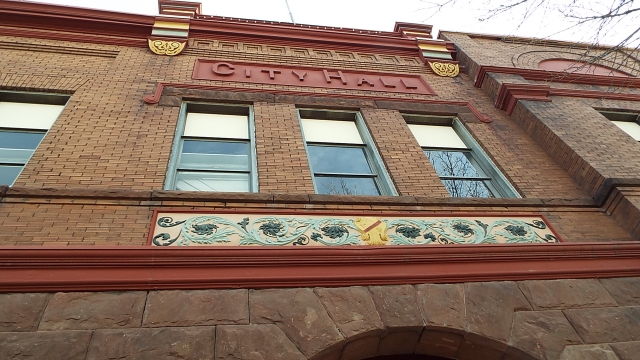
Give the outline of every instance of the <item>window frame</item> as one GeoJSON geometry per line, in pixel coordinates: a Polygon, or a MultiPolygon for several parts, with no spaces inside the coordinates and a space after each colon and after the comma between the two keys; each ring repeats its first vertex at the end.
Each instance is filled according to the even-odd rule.
{"type": "MultiPolygon", "coordinates": [[[[369,132],[359,111],[337,110],[305,108],[296,108],[298,119],[309,168],[312,178],[315,194],[320,194],[316,180],[316,173],[321,177],[340,177],[365,178],[372,178],[378,190],[379,194],[375,195],[354,195],[357,196],[399,196],[388,172],[382,161],[380,154],[369,132]],[[314,172],[309,151],[309,146],[320,146],[350,148],[362,148],[368,165],[371,170],[372,174],[344,173],[314,172]],[[362,144],[343,143],[321,142],[314,141],[308,142],[306,139],[302,122],[303,119],[317,120],[349,121],[354,123],[362,141],[362,144]],[[320,118],[303,117],[301,112],[315,112],[327,114],[326,119],[320,118]],[[336,116],[332,119],[328,114],[340,115],[341,114],[349,114],[349,116],[336,116]]],[[[329,195],[349,195],[347,194],[326,194],[329,195]]]]}
{"type": "Polygon", "coordinates": [[[624,129],[617,125],[618,122],[623,123],[634,123],[640,127],[640,113],[629,111],[614,111],[600,110],[599,113],[609,120],[618,129],[624,132],[628,136],[632,138],[635,142],[640,142],[640,139],[637,139],[631,134],[624,129]]]}
{"type": "MultiPolygon", "coordinates": [[[[4,131],[14,133],[21,133],[42,134],[42,137],[33,150],[33,152],[25,162],[21,164],[16,162],[4,162],[0,158],[0,166],[21,167],[17,175],[10,184],[5,185],[11,187],[20,176],[36,151],[64,110],[70,99],[70,94],[52,93],[26,92],[22,91],[4,91],[0,90],[0,102],[48,105],[55,105],[62,106],[61,112],[48,129],[36,128],[26,128],[8,127],[0,126],[0,131],[4,131]]],[[[0,184],[1,186],[6,184],[0,184]]]]}
{"type": "Polygon", "coordinates": [[[457,117],[448,117],[402,113],[402,115],[408,125],[422,125],[451,127],[456,134],[464,144],[466,148],[442,147],[436,147],[420,146],[426,158],[429,159],[425,151],[443,151],[469,153],[471,158],[477,163],[470,162],[479,176],[475,177],[442,176],[438,175],[441,181],[446,180],[471,180],[482,181],[495,198],[521,198],[520,194],[499,170],[495,164],[489,157],[475,140],[457,117]]]}
{"type": "Polygon", "coordinates": [[[183,102],[180,109],[180,113],[175,132],[168,166],[163,189],[175,191],[192,191],[190,190],[175,190],[178,171],[189,172],[216,173],[237,174],[249,174],[248,193],[257,193],[259,188],[257,170],[257,161],[255,141],[255,132],[254,115],[253,106],[246,104],[237,104],[194,102],[183,102]],[[229,142],[235,142],[248,143],[249,149],[249,171],[222,170],[181,170],[179,167],[183,146],[185,140],[229,142]],[[224,138],[212,137],[201,138],[189,136],[184,136],[188,112],[196,113],[228,115],[237,111],[242,108],[246,109],[247,113],[248,129],[249,133],[247,139],[224,138]]]}

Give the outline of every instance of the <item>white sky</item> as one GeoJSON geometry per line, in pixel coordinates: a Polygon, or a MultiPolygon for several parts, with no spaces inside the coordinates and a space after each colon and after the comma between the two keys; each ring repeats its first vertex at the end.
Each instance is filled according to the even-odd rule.
{"type": "MultiPolygon", "coordinates": [[[[592,42],[591,38],[581,32],[572,31],[555,34],[568,24],[564,18],[549,13],[537,15],[519,27],[521,14],[506,14],[496,19],[481,22],[476,19],[482,12],[482,4],[487,1],[470,0],[462,1],[456,8],[441,12],[434,15],[421,0],[288,0],[296,23],[373,30],[392,31],[396,21],[430,24],[434,26],[434,35],[438,29],[454,31],[534,37],[548,37],[553,39],[592,42]]],[[[291,21],[284,0],[201,0],[203,7],[203,14],[274,21],[291,21]]],[[[36,0],[39,2],[151,15],[158,14],[157,0],[36,0]]],[[[609,44],[615,44],[621,40],[620,35],[611,34],[600,41],[609,44]]]]}

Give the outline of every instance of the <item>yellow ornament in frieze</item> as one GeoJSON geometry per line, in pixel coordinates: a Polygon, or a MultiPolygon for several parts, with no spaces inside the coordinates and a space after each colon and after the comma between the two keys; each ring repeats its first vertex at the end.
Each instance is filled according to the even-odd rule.
{"type": "Polygon", "coordinates": [[[448,63],[432,62],[427,62],[431,68],[437,75],[445,77],[456,77],[459,73],[459,65],[457,64],[448,63]]]}
{"type": "Polygon", "coordinates": [[[366,242],[367,245],[372,245],[376,246],[385,245],[388,239],[387,232],[387,223],[382,221],[378,218],[370,217],[361,217],[354,220],[354,224],[358,230],[361,234],[361,239],[366,242]]]}
{"type": "Polygon", "coordinates": [[[180,54],[184,49],[186,45],[186,41],[182,41],[153,39],[148,39],[149,47],[152,52],[159,55],[163,55],[174,56],[180,54]]]}

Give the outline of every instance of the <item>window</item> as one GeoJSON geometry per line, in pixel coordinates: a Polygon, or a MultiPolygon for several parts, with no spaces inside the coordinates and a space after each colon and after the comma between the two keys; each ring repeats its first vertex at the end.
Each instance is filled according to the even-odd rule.
{"type": "Polygon", "coordinates": [[[322,194],[347,195],[397,195],[390,185],[390,180],[381,163],[379,155],[374,147],[369,145],[372,141],[364,127],[364,123],[357,112],[349,112],[311,110],[299,109],[299,115],[316,193],[322,194]]]}
{"type": "Polygon", "coordinates": [[[449,194],[453,197],[479,197],[483,198],[496,197],[518,197],[517,192],[499,172],[491,161],[483,152],[457,119],[453,119],[446,117],[438,117],[411,115],[403,115],[411,131],[438,174],[449,194]]]}
{"type": "Polygon", "coordinates": [[[252,115],[252,108],[245,106],[194,104],[183,104],[181,119],[177,127],[176,140],[173,149],[172,167],[170,166],[165,188],[170,189],[189,191],[248,192],[257,192],[257,180],[252,115]]]}
{"type": "Polygon", "coordinates": [[[610,120],[617,126],[637,141],[640,141],[640,114],[623,112],[602,111],[601,114],[610,120]]]}
{"type": "Polygon", "coordinates": [[[28,162],[42,140],[62,111],[68,98],[64,96],[21,93],[8,93],[0,92],[0,185],[12,185],[28,162]]]}

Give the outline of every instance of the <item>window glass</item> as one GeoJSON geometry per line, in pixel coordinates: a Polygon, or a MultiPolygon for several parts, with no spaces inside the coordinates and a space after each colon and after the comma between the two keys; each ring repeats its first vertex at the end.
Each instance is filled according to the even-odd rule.
{"type": "MultiPolygon", "coordinates": [[[[23,102],[0,101],[0,185],[12,185],[15,181],[52,125],[63,110],[65,105],[39,104],[23,102]]],[[[66,97],[44,94],[10,93],[2,92],[3,99],[18,97],[28,99],[39,102],[66,103],[66,97]]]]}
{"type": "Polygon", "coordinates": [[[247,116],[237,115],[215,114],[189,113],[188,112],[183,136],[192,137],[217,138],[244,139],[249,139],[249,125],[247,116]]]}
{"type": "Polygon", "coordinates": [[[458,179],[456,180],[443,180],[442,181],[449,194],[453,197],[466,197],[489,198],[493,198],[494,196],[487,186],[486,181],[480,180],[471,180],[467,179],[463,180],[458,179]]]}
{"type": "Polygon", "coordinates": [[[14,131],[2,130],[0,128],[0,148],[4,148],[6,149],[10,148],[17,149],[28,149],[35,150],[46,133],[40,132],[35,133],[14,131]]]}
{"type": "Polygon", "coordinates": [[[637,141],[640,141],[640,125],[634,122],[626,121],[612,121],[613,123],[632,137],[637,141]]]}
{"type": "Polygon", "coordinates": [[[179,171],[177,174],[175,190],[188,191],[205,191],[228,192],[246,192],[250,191],[250,175],[247,173],[230,173],[208,172],[187,172],[179,171]]]}
{"type": "Polygon", "coordinates": [[[450,148],[468,148],[455,131],[451,126],[420,125],[409,124],[409,127],[421,147],[450,148]]]}
{"type": "Polygon", "coordinates": [[[309,163],[312,173],[316,192],[320,194],[347,195],[390,195],[394,194],[375,148],[371,144],[371,140],[366,132],[361,118],[357,113],[333,111],[311,110],[299,110],[301,125],[306,143],[309,163]],[[302,115],[307,116],[311,115],[315,118],[302,118],[302,115]]]}
{"type": "Polygon", "coordinates": [[[28,103],[6,102],[0,102],[0,127],[9,128],[32,129],[49,130],[65,106],[59,105],[36,104],[28,103]]]}
{"type": "Polygon", "coordinates": [[[356,147],[324,146],[308,145],[309,161],[314,172],[319,173],[326,173],[365,174],[373,174],[367,161],[364,149],[356,147]]]}
{"type": "Polygon", "coordinates": [[[24,166],[22,165],[15,166],[9,165],[0,165],[0,185],[11,185],[19,175],[24,166]]]}
{"type": "Polygon", "coordinates": [[[472,157],[470,152],[452,151],[425,150],[424,152],[440,177],[481,177],[472,162],[475,162],[472,157]]]}
{"type": "Polygon", "coordinates": [[[301,121],[305,139],[308,142],[336,143],[349,144],[364,144],[354,121],[349,121],[322,120],[318,119],[302,119],[301,121]]]}
{"type": "Polygon", "coordinates": [[[189,140],[184,140],[179,166],[180,169],[209,170],[233,170],[250,171],[250,148],[248,143],[244,142],[201,141],[189,140]]]}
{"type": "Polygon", "coordinates": [[[380,192],[373,178],[359,177],[334,177],[317,175],[315,178],[317,190],[318,194],[343,195],[379,195],[380,192]]]}
{"type": "Polygon", "coordinates": [[[245,106],[232,106],[216,104],[184,104],[182,117],[178,127],[173,150],[174,157],[165,182],[165,188],[187,191],[246,192],[257,191],[257,183],[255,155],[253,144],[252,118],[250,109],[245,106]],[[198,112],[189,112],[190,108],[198,112]]]}
{"type": "Polygon", "coordinates": [[[500,196],[517,196],[516,192],[498,171],[492,163],[458,121],[453,119],[415,115],[405,115],[406,121],[434,121],[439,125],[409,124],[408,126],[422,147],[425,154],[439,176],[450,195],[454,197],[477,197],[484,198],[500,196]]]}

